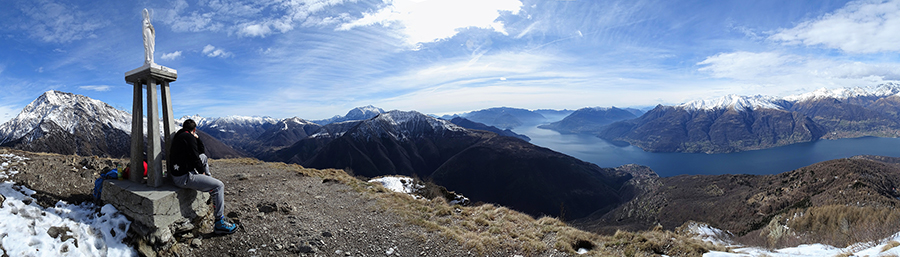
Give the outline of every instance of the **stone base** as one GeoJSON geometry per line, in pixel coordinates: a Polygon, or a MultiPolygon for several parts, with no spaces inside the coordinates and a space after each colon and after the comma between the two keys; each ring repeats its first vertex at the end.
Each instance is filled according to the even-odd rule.
{"type": "Polygon", "coordinates": [[[104,180],[101,199],[105,203],[111,204],[137,224],[132,224],[134,231],[142,236],[147,237],[152,241],[168,241],[172,239],[172,234],[182,232],[181,230],[194,228],[190,224],[198,217],[206,216],[208,209],[207,201],[210,194],[190,189],[179,188],[173,185],[170,179],[165,181],[161,187],[156,188],[126,180],[104,180]]]}

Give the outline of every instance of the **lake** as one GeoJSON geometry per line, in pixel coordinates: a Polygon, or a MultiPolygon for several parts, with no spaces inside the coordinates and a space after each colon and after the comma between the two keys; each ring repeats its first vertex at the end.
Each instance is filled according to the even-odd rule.
{"type": "Polygon", "coordinates": [[[707,175],[730,174],[775,174],[789,171],[823,161],[861,155],[900,156],[900,138],[890,138],[868,137],[833,140],[819,140],[814,142],[802,143],[768,149],[722,154],[688,153],[658,153],[646,152],[635,146],[616,146],[605,140],[590,135],[562,134],[555,131],[537,128],[536,126],[522,126],[512,131],[529,136],[533,144],[551,149],[603,167],[616,167],[626,164],[637,164],[647,166],[663,177],[687,174],[691,175],[700,174],[707,175]]]}

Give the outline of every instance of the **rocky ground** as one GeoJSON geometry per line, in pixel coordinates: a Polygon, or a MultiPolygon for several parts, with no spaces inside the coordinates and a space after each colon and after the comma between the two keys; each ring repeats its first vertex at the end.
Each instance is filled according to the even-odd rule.
{"type": "MultiPolygon", "coordinates": [[[[438,231],[428,231],[421,226],[411,224],[383,204],[367,190],[360,190],[345,183],[338,178],[311,176],[299,166],[260,162],[255,160],[242,159],[238,160],[212,160],[211,167],[214,177],[221,179],[226,185],[226,214],[242,226],[237,233],[229,235],[213,235],[209,220],[195,233],[175,235],[180,242],[170,249],[157,249],[161,255],[194,256],[464,256],[486,255],[514,256],[516,251],[503,250],[475,252],[444,236],[438,231]]],[[[75,203],[90,201],[95,178],[102,172],[118,165],[123,167],[128,160],[32,153],[0,148],[0,154],[11,153],[31,159],[20,166],[20,173],[11,178],[15,182],[38,192],[33,196],[43,207],[52,206],[59,200],[75,203]]],[[[555,256],[566,255],[553,250],[548,252],[555,256]]],[[[364,187],[374,187],[363,183],[364,187]]]]}
{"type": "MultiPolygon", "coordinates": [[[[535,218],[501,206],[486,204],[471,206],[451,205],[439,197],[428,200],[390,191],[377,184],[355,178],[340,170],[307,169],[298,165],[264,162],[253,159],[211,160],[211,172],[226,185],[226,215],[242,227],[232,235],[213,235],[209,217],[193,230],[175,235],[176,243],[152,247],[132,234],[125,241],[146,256],[573,256],[580,252],[587,256],[698,256],[710,250],[725,251],[723,247],[701,241],[690,231],[669,231],[617,232],[609,237],[579,230],[553,217],[535,218]]],[[[95,179],[99,174],[112,168],[126,166],[128,160],[36,153],[0,148],[0,154],[10,153],[30,159],[24,162],[10,164],[20,172],[11,177],[14,182],[36,191],[31,197],[39,204],[46,207],[53,206],[60,200],[72,203],[90,202],[95,179]]]]}

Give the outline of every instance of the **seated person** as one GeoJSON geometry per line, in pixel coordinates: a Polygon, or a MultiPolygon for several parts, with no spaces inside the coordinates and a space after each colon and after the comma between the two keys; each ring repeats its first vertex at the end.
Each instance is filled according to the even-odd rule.
{"type": "Polygon", "coordinates": [[[182,128],[173,137],[170,151],[173,170],[170,174],[176,186],[184,188],[188,188],[206,192],[209,192],[213,202],[215,219],[214,228],[215,233],[226,234],[230,234],[236,231],[237,226],[225,220],[224,213],[224,184],[219,180],[212,177],[209,171],[208,161],[203,144],[196,132],[196,122],[190,119],[183,121],[182,128]]]}

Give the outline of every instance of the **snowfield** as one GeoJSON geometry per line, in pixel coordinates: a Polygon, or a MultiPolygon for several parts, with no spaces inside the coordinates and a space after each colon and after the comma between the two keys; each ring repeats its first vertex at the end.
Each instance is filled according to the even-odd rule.
{"type": "Polygon", "coordinates": [[[728,247],[732,252],[724,252],[712,251],[702,255],[705,257],[740,257],[757,256],[780,257],[803,257],[807,256],[811,257],[828,256],[868,256],[872,257],[881,256],[896,256],[900,255],[900,247],[895,247],[888,249],[884,249],[888,242],[895,241],[900,241],[900,232],[880,241],[884,243],[871,242],[865,243],[860,243],[844,248],[839,248],[822,244],[801,245],[796,247],[792,247],[780,249],[769,250],[757,247],[748,247],[734,244],[727,240],[722,238],[728,237],[729,233],[709,226],[704,224],[691,224],[690,230],[700,239],[728,247]]]}
{"type": "MultiPolygon", "coordinates": [[[[0,206],[0,255],[17,256],[136,256],[137,252],[122,242],[131,223],[111,205],[98,207],[90,203],[75,205],[60,201],[54,207],[46,208],[39,206],[31,196],[37,192],[25,187],[16,185],[10,181],[0,182],[0,195],[5,197],[0,206]]],[[[9,154],[1,154],[0,159],[0,179],[4,179],[19,172],[10,168],[10,162],[23,162],[29,159],[9,154]]]]}

